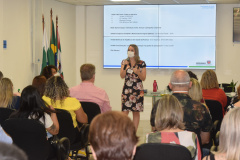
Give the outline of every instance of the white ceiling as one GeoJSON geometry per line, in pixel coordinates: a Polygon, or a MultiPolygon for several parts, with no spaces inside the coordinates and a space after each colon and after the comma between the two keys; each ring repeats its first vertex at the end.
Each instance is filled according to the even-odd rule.
{"type": "Polygon", "coordinates": [[[106,5],[120,5],[122,4],[126,5],[130,4],[129,5],[133,4],[137,5],[141,5],[146,4],[144,5],[150,4],[154,5],[155,4],[206,4],[210,3],[223,4],[239,4],[240,2],[240,0],[143,0],[136,2],[112,2],[109,0],[55,0],[57,1],[74,5],[89,5],[94,6],[99,5],[97,6],[106,5]]]}

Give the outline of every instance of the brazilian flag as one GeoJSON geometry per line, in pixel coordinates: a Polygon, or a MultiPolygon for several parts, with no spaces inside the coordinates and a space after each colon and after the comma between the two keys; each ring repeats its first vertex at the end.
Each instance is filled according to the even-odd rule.
{"type": "Polygon", "coordinates": [[[55,67],[55,55],[57,52],[56,40],[54,27],[54,23],[52,20],[52,35],[50,41],[50,50],[48,54],[48,65],[54,65],[55,67]]]}

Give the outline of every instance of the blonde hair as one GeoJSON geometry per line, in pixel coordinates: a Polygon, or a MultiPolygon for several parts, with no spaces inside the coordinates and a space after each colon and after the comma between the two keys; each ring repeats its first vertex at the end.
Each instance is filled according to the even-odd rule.
{"type": "Polygon", "coordinates": [[[166,129],[177,128],[181,129],[185,129],[185,126],[183,122],[183,111],[181,103],[178,100],[175,96],[171,95],[165,95],[165,96],[161,98],[158,104],[158,105],[155,118],[155,126],[159,132],[160,131],[166,129]]]}
{"type": "Polygon", "coordinates": [[[218,82],[216,73],[212,70],[206,70],[203,74],[201,80],[201,82],[200,83],[203,89],[208,89],[217,88],[217,89],[219,88],[219,84],[218,82]]]}
{"type": "Polygon", "coordinates": [[[219,139],[219,149],[218,153],[226,153],[226,159],[229,160],[239,160],[240,158],[240,145],[239,141],[240,137],[240,124],[239,126],[240,118],[240,107],[236,107],[230,111],[225,115],[221,125],[219,139]]]}
{"type": "Polygon", "coordinates": [[[12,104],[13,92],[13,85],[12,81],[8,78],[2,78],[1,82],[0,83],[0,107],[5,107],[5,108],[9,106],[10,108],[12,104]]]}
{"type": "Polygon", "coordinates": [[[199,82],[195,78],[191,78],[190,80],[192,83],[192,85],[189,91],[189,95],[192,99],[196,101],[201,102],[202,98],[203,100],[202,92],[202,88],[199,82]]]}
{"type": "Polygon", "coordinates": [[[240,84],[237,88],[238,99],[240,99],[240,84]]]}
{"type": "Polygon", "coordinates": [[[69,89],[67,85],[63,79],[59,76],[54,76],[50,78],[49,78],[46,83],[44,95],[50,98],[51,99],[51,103],[54,104],[57,102],[55,101],[59,99],[61,104],[63,103],[65,97],[69,97],[69,89]]]}

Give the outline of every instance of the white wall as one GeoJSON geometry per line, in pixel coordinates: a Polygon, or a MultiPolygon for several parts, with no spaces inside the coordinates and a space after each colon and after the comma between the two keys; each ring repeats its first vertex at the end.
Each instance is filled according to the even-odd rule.
{"type": "Polygon", "coordinates": [[[63,70],[67,84],[71,87],[75,85],[76,81],[76,62],[75,64],[76,54],[76,6],[58,2],[54,0],[0,0],[0,34],[1,44],[3,40],[7,40],[7,49],[2,49],[2,44],[0,51],[0,69],[3,73],[5,77],[9,77],[13,81],[14,87],[14,91],[16,92],[18,88],[22,90],[27,85],[31,84],[33,77],[39,74],[39,70],[37,62],[38,58],[42,59],[42,36],[43,32],[42,27],[42,14],[45,14],[45,22],[47,27],[48,37],[50,32],[50,9],[53,8],[53,16],[55,26],[56,24],[56,15],[58,15],[59,21],[59,31],[63,56],[63,70]]]}
{"type": "MultiPolygon", "coordinates": [[[[77,57],[83,57],[87,60],[85,62],[95,64],[97,69],[96,74],[96,80],[95,85],[105,89],[109,96],[111,104],[114,110],[121,110],[121,92],[124,81],[120,78],[119,73],[119,69],[103,69],[103,6],[86,6],[88,7],[79,6],[77,9],[77,14],[76,16],[77,20],[82,19],[84,21],[78,21],[76,25],[79,30],[83,33],[85,32],[85,42],[83,45],[80,40],[75,41],[81,50],[77,49],[77,57]],[[84,27],[83,22],[85,25],[84,27]]],[[[229,82],[233,79],[240,82],[240,74],[238,71],[238,61],[237,61],[240,57],[240,44],[232,44],[233,17],[232,15],[233,11],[233,7],[240,7],[240,4],[218,4],[217,7],[217,13],[216,50],[216,63],[217,67],[216,72],[220,83],[225,82],[229,82]]],[[[156,79],[158,83],[159,89],[163,90],[167,85],[169,81],[171,73],[175,70],[153,69],[147,69],[147,77],[144,83],[144,88],[152,91],[152,82],[156,79]]],[[[141,115],[141,119],[149,119],[151,108],[151,98],[145,98],[145,111],[141,115]]],[[[77,70],[76,72],[78,78],[79,77],[79,68],[84,62],[77,60],[76,64],[77,70]]],[[[204,70],[191,70],[198,75],[199,81],[201,78],[201,76],[204,70]]],[[[77,38],[82,36],[78,30],[77,38]]],[[[80,78],[77,79],[77,83],[80,83],[80,78]]]]}

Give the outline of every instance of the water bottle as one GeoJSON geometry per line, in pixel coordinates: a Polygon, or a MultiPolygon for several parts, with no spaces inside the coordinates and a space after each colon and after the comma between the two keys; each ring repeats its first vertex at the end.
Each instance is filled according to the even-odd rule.
{"type": "Polygon", "coordinates": [[[153,92],[157,92],[158,87],[157,84],[156,80],[154,80],[153,85],[153,92]]]}

